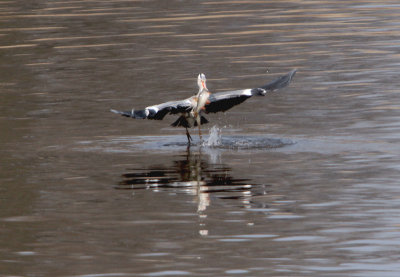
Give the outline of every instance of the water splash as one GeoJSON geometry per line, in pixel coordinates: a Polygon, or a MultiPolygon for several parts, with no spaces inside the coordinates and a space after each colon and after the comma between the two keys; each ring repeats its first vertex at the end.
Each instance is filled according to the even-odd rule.
{"type": "Polygon", "coordinates": [[[204,142],[204,145],[210,147],[214,147],[221,146],[221,128],[220,128],[216,125],[214,125],[210,130],[208,139],[204,142]]]}
{"type": "MultiPolygon", "coordinates": [[[[174,136],[132,136],[112,137],[104,139],[89,141],[91,140],[78,141],[72,149],[82,151],[98,151],[118,153],[126,153],[146,150],[167,151],[177,151],[188,147],[186,138],[180,135],[174,136]]],[[[254,135],[250,134],[242,135],[232,135],[226,134],[222,137],[222,130],[229,127],[223,126],[224,127],[213,126],[209,131],[209,135],[204,137],[203,141],[196,140],[190,145],[193,147],[203,147],[202,150],[212,154],[211,159],[212,163],[216,163],[220,157],[221,152],[217,150],[231,149],[233,150],[268,149],[276,149],[297,143],[287,138],[272,138],[265,135],[254,135]]]]}

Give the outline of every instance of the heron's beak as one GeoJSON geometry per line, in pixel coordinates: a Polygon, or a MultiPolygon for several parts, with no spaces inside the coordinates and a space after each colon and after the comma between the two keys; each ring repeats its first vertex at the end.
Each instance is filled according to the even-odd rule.
{"type": "Polygon", "coordinates": [[[205,81],[201,81],[201,82],[203,89],[204,89],[208,90],[206,86],[206,85],[205,81]]]}

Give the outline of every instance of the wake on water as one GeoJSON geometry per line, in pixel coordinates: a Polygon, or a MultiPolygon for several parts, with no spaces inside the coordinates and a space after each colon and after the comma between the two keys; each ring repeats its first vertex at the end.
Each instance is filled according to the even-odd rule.
{"type": "Polygon", "coordinates": [[[202,142],[201,146],[213,148],[238,149],[254,149],[277,148],[285,146],[294,144],[294,142],[288,139],[274,138],[270,138],[263,136],[258,135],[248,136],[222,136],[222,128],[219,128],[216,124],[210,129],[208,138],[202,142]]]}
{"type": "MultiPolygon", "coordinates": [[[[74,149],[84,151],[122,152],[122,153],[135,151],[152,150],[173,151],[188,147],[186,137],[179,135],[174,136],[137,136],[119,137],[90,141],[79,141],[74,149]]],[[[273,138],[258,134],[238,135],[222,135],[222,131],[225,127],[220,128],[215,124],[209,131],[209,136],[203,136],[203,142],[199,141],[198,137],[193,137],[194,141],[191,145],[191,147],[201,147],[207,149],[226,149],[241,150],[252,149],[256,150],[280,148],[286,146],[295,144],[292,140],[283,138],[273,138]]]]}

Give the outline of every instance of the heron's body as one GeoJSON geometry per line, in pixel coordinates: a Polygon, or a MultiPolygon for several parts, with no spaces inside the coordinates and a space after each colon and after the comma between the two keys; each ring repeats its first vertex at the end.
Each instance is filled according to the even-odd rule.
{"type": "Polygon", "coordinates": [[[197,104],[195,108],[194,107],[194,112],[198,114],[202,109],[204,109],[210,95],[210,92],[206,91],[202,91],[197,97],[197,104]]]}
{"type": "Polygon", "coordinates": [[[198,75],[198,82],[199,90],[197,94],[183,100],[175,101],[171,101],[156,105],[146,107],[145,109],[136,111],[133,109],[129,111],[110,110],[113,112],[128,117],[140,119],[145,119],[162,120],[168,114],[180,114],[180,117],[171,125],[177,127],[185,127],[189,145],[192,138],[187,129],[198,125],[200,138],[201,138],[200,125],[208,123],[208,120],[201,114],[208,113],[224,112],[232,107],[241,103],[253,96],[264,96],[268,93],[287,86],[297,71],[292,69],[292,71],[263,86],[255,88],[215,93],[210,93],[206,86],[206,79],[203,73],[198,75]]]}

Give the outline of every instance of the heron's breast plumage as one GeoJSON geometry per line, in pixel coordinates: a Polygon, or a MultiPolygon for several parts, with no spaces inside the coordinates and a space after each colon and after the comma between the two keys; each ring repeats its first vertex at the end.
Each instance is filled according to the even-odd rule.
{"type": "Polygon", "coordinates": [[[202,108],[203,110],[203,108],[206,104],[210,94],[208,91],[203,91],[198,97],[197,101],[196,112],[199,113],[202,108]]]}

